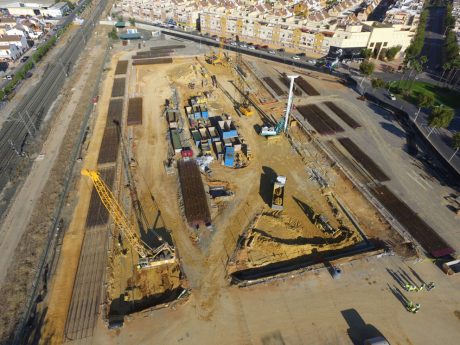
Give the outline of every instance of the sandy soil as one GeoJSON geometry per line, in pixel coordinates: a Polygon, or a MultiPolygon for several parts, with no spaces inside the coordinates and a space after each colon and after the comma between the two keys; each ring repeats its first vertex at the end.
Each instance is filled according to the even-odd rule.
{"type": "MultiPolygon", "coordinates": [[[[64,334],[64,329],[68,310],[70,303],[75,276],[77,270],[84,232],[87,211],[91,194],[91,190],[87,180],[77,177],[75,192],[72,196],[78,200],[73,213],[72,219],[66,232],[64,238],[61,248],[61,254],[57,269],[52,282],[46,315],[43,328],[41,331],[41,342],[51,344],[61,344],[64,334]]],[[[89,140],[89,148],[85,155],[84,167],[93,168],[97,163],[98,152],[103,135],[111,88],[111,80],[107,78],[103,85],[101,94],[97,105],[94,112],[97,114],[95,123],[91,135],[87,140],[89,140]]],[[[113,63],[108,74],[113,74],[116,64],[113,63]]],[[[86,88],[91,88],[95,80],[89,80],[86,88]]],[[[93,68],[93,75],[97,74],[98,68],[93,68]]]]}
{"type": "MultiPolygon", "coordinates": [[[[285,213],[288,221],[277,222],[276,226],[266,227],[275,238],[308,238],[325,235],[308,218],[302,208],[302,203],[307,204],[317,213],[327,215],[333,226],[338,228],[339,224],[335,218],[325,196],[320,190],[317,184],[309,179],[303,159],[299,156],[286,139],[268,141],[255,133],[254,127],[262,124],[260,117],[240,118],[235,112],[231,102],[219,89],[212,89],[209,76],[214,74],[231,95],[238,96],[230,82],[234,77],[228,67],[203,65],[208,69],[206,83],[201,87],[204,76],[200,73],[201,67],[195,59],[176,59],[173,65],[145,66],[136,68],[136,83],[130,81],[129,93],[144,96],[145,124],[135,131],[134,149],[138,165],[136,169],[137,179],[145,181],[148,189],[138,188],[144,200],[148,199],[151,193],[160,207],[164,222],[172,231],[185,272],[195,300],[201,305],[199,318],[210,319],[216,305],[218,292],[225,283],[226,270],[224,265],[235,248],[238,236],[258,213],[267,210],[272,187],[270,176],[278,174],[287,176],[288,180],[285,202],[285,213]],[[171,86],[175,86],[179,93],[181,110],[191,96],[210,90],[209,108],[214,115],[228,114],[232,116],[240,134],[250,146],[254,157],[244,169],[228,169],[216,162],[212,163],[213,179],[228,183],[234,193],[233,198],[218,205],[218,211],[213,212],[214,232],[201,231],[197,234],[184,223],[180,204],[177,197],[179,189],[177,176],[166,174],[162,164],[168,156],[167,125],[165,119],[161,116],[165,100],[171,97],[171,86]],[[195,90],[188,89],[189,82],[195,82],[195,90]],[[199,245],[195,245],[198,236],[199,245]],[[293,230],[292,223],[297,224],[293,230]]],[[[317,159],[320,155],[310,144],[311,158],[335,185],[346,190],[347,182],[328,167],[325,158],[317,159]]],[[[361,220],[364,229],[368,230],[370,220],[374,229],[385,227],[374,219],[376,213],[364,207],[352,212],[361,220]]],[[[282,102],[263,106],[275,118],[279,118],[284,110],[282,102]]],[[[260,240],[260,251],[266,253],[274,250],[285,251],[287,246],[278,245],[265,246],[260,240]]],[[[349,246],[360,240],[358,236],[349,236],[338,248],[349,246]]],[[[297,247],[291,251],[294,256],[311,251],[311,249],[297,247]]],[[[350,201],[360,196],[351,195],[345,202],[348,206],[350,201]]],[[[258,87],[258,81],[251,79],[252,87],[258,87]]],[[[307,138],[301,138],[304,144],[309,146],[307,138]]]]}

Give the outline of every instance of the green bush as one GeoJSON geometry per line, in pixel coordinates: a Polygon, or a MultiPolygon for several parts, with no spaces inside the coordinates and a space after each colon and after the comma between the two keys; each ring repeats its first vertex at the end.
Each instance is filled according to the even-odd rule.
{"type": "Polygon", "coordinates": [[[386,83],[383,79],[377,78],[371,80],[372,87],[377,88],[382,88],[386,87],[386,83]]]}
{"type": "Polygon", "coordinates": [[[364,61],[360,64],[359,68],[361,72],[362,73],[367,76],[370,76],[374,71],[375,67],[374,63],[366,61],[364,61]]]}
{"type": "Polygon", "coordinates": [[[394,59],[396,56],[400,51],[402,47],[403,46],[398,45],[390,48],[386,51],[386,58],[390,61],[394,60],[394,59]]]}

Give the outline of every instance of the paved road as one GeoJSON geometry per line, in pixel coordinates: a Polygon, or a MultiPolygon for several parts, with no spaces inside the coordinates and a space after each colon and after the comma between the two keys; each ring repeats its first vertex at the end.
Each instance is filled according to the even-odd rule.
{"type": "Polygon", "coordinates": [[[429,13],[427,21],[426,28],[424,46],[421,55],[428,57],[428,61],[426,67],[427,70],[432,72],[439,71],[442,66],[442,48],[444,37],[443,35],[444,25],[443,25],[445,13],[445,8],[441,7],[432,7],[428,9],[429,13]]]}
{"type": "MultiPolygon", "coordinates": [[[[17,167],[20,162],[28,159],[27,150],[29,144],[32,143],[33,139],[38,133],[41,123],[46,115],[51,106],[56,99],[68,75],[86,44],[87,37],[91,34],[95,21],[102,10],[102,6],[100,4],[95,10],[92,15],[64,47],[57,60],[49,64],[45,71],[41,81],[19,102],[16,108],[11,114],[0,130],[0,189],[1,191],[7,182],[15,182],[17,171],[17,167]]],[[[69,15],[67,20],[73,20],[73,15],[69,15]]]]}
{"type": "MultiPolygon", "coordinates": [[[[450,145],[452,134],[456,131],[460,130],[460,123],[458,114],[448,129],[434,129],[429,138],[430,142],[434,145],[437,151],[448,160],[453,155],[454,151],[450,145]]],[[[395,106],[408,113],[412,121],[414,121],[418,110],[416,106],[403,100],[398,99],[394,101],[389,101],[387,90],[383,89],[373,89],[369,84],[366,91],[374,95],[384,102],[390,102],[395,106]]],[[[416,124],[421,129],[426,137],[431,132],[431,128],[428,127],[428,116],[430,115],[422,110],[417,118],[416,124]]],[[[457,155],[453,157],[450,163],[459,173],[460,171],[460,155],[458,152],[457,155]]]]}

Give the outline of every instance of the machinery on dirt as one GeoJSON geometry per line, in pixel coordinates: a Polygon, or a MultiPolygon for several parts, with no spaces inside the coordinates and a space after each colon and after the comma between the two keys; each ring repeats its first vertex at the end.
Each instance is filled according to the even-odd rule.
{"type": "Polygon", "coordinates": [[[168,243],[163,241],[161,245],[154,249],[149,246],[140,238],[136,232],[133,224],[129,221],[122,208],[109,188],[102,179],[98,172],[86,169],[82,169],[81,174],[90,178],[100,198],[102,203],[106,208],[113,219],[116,226],[120,231],[122,235],[130,244],[134,251],[136,251],[140,257],[137,265],[138,269],[150,268],[162,265],[176,262],[175,251],[168,243]]]}
{"type": "Polygon", "coordinates": [[[263,136],[268,138],[273,137],[279,136],[282,132],[286,132],[289,121],[289,116],[291,112],[293,105],[293,96],[294,80],[299,76],[287,76],[291,80],[289,92],[288,101],[285,114],[278,122],[275,126],[263,126],[260,133],[263,136]]]}
{"type": "Polygon", "coordinates": [[[217,54],[214,50],[212,51],[211,51],[210,55],[205,55],[205,61],[210,64],[213,65],[223,65],[224,61],[224,56],[223,52],[224,48],[224,44],[225,42],[223,38],[220,38],[219,47],[217,54]]]}
{"type": "Polygon", "coordinates": [[[277,176],[273,186],[272,203],[271,208],[275,210],[283,210],[284,206],[284,193],[286,181],[286,177],[284,176],[278,175],[280,176],[277,176]]]}

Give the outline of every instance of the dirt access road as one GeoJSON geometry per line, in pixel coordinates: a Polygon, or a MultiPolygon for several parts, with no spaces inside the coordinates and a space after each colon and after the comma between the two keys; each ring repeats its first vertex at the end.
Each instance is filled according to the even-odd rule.
{"type": "Polygon", "coordinates": [[[448,280],[441,271],[429,262],[407,266],[399,257],[373,258],[344,266],[341,280],[334,280],[326,270],[310,273],[291,279],[245,288],[228,287],[220,290],[214,314],[208,321],[200,318],[201,307],[194,293],[186,305],[171,309],[164,309],[135,317],[127,321],[123,329],[109,332],[101,322],[92,342],[96,345],[118,345],[131,344],[136,345],[159,344],[168,345],[172,344],[193,345],[197,344],[252,345],[284,344],[295,345],[341,345],[362,344],[368,328],[372,325],[388,339],[391,344],[406,345],[425,345],[438,344],[455,345],[460,335],[460,298],[457,292],[460,287],[460,279],[448,280]],[[435,281],[437,285],[435,290],[404,294],[413,301],[421,304],[421,311],[415,315],[406,311],[398,299],[390,292],[389,287],[398,286],[388,273],[387,268],[395,270],[402,269],[411,275],[411,267],[426,281],[435,281]],[[354,310],[359,317],[349,318],[350,310],[354,310]]]}

